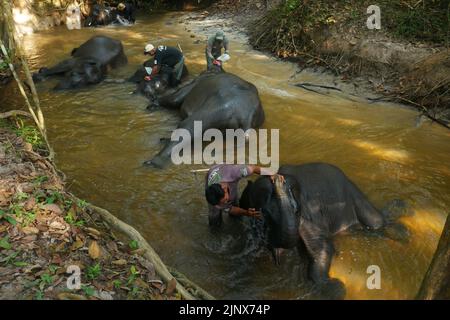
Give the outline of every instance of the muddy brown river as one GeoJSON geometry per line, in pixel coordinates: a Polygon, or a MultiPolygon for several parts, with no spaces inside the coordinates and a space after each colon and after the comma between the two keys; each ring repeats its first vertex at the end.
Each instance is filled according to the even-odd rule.
{"type": "MultiPolygon", "coordinates": [[[[152,157],[161,147],[159,139],[170,135],[178,120],[176,113],[161,110],[150,114],[146,111],[147,100],[141,96],[129,94],[135,89],[133,84],[102,84],[81,90],[58,92],[50,91],[56,82],[52,80],[37,85],[48,128],[50,141],[56,152],[56,163],[68,178],[68,188],[81,198],[107,209],[140,231],[167,264],[179,270],[219,299],[291,299],[312,298],[310,285],[304,281],[304,267],[295,251],[285,253],[282,266],[275,266],[269,253],[242,227],[236,227],[228,220],[221,233],[211,233],[208,227],[207,206],[204,197],[203,174],[194,175],[189,170],[205,168],[205,164],[173,166],[163,170],[142,167],[142,162],[152,157]]],[[[280,157],[282,163],[328,162],[339,166],[368,196],[379,209],[391,199],[402,199],[409,204],[415,215],[401,218],[411,231],[410,241],[406,244],[364,234],[339,235],[335,240],[336,254],[332,262],[331,275],[342,280],[347,288],[346,299],[409,299],[415,296],[436,247],[450,203],[450,131],[428,121],[416,127],[417,112],[401,105],[382,103],[369,104],[365,99],[340,93],[318,94],[293,86],[291,77],[297,70],[294,64],[278,61],[252,49],[236,37],[232,37],[231,46],[232,59],[226,63],[226,69],[257,85],[266,114],[265,128],[280,128],[280,157]],[[366,271],[369,265],[378,265],[381,271],[381,289],[369,290],[366,285],[368,275],[366,271]]],[[[185,53],[187,66],[192,74],[198,74],[205,68],[204,53],[205,35],[196,32],[193,39],[180,22],[181,13],[153,17],[141,17],[133,27],[110,27],[69,31],[62,27],[26,37],[24,43],[32,69],[53,64],[68,56],[70,51],[94,35],[106,35],[122,40],[129,60],[129,65],[109,73],[109,78],[126,78],[144,61],[143,48],[146,42],[170,45],[180,44],[185,53]]],[[[23,102],[13,84],[0,97],[0,104],[9,108],[22,108],[23,102]]],[[[319,83],[324,74],[299,73],[294,81],[319,83]]]]}

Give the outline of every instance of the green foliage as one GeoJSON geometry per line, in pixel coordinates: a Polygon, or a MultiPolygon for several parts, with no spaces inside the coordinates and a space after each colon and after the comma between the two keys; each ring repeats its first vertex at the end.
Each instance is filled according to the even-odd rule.
{"type": "Polygon", "coordinates": [[[287,0],[285,4],[285,9],[288,11],[292,11],[296,10],[299,6],[300,5],[300,1],[298,0],[287,0]]]}
{"type": "Polygon", "coordinates": [[[39,185],[44,182],[48,181],[48,176],[44,175],[42,176],[40,176],[34,179],[33,182],[35,184],[39,185]]]}
{"type": "Polygon", "coordinates": [[[12,215],[2,210],[0,210],[0,220],[5,220],[11,224],[16,226],[17,222],[12,215]]]}
{"type": "MultiPolygon", "coordinates": [[[[6,257],[0,260],[2,262],[6,265],[13,264],[16,262],[15,259],[19,254],[20,253],[20,249],[19,251],[15,251],[10,254],[6,257]]],[[[1,243],[1,239],[0,241],[1,243]]]]}
{"type": "Polygon", "coordinates": [[[46,198],[45,203],[50,204],[52,204],[56,202],[64,202],[64,199],[61,193],[57,191],[54,191],[46,198]]]}
{"type": "Polygon", "coordinates": [[[133,284],[137,277],[139,273],[134,265],[133,264],[130,268],[130,274],[128,278],[127,285],[129,285],[133,284]]]}
{"type": "Polygon", "coordinates": [[[129,242],[129,246],[131,250],[135,250],[139,248],[138,242],[135,240],[133,240],[129,242]]]}
{"type": "Polygon", "coordinates": [[[49,285],[53,283],[53,276],[49,275],[51,274],[45,273],[43,274],[42,274],[40,278],[42,284],[43,283],[45,285],[49,285]]]}
{"type": "Polygon", "coordinates": [[[0,71],[2,71],[8,69],[8,67],[9,67],[7,62],[3,60],[0,60],[0,71]]]}
{"type": "Polygon", "coordinates": [[[8,250],[12,248],[12,247],[8,240],[9,240],[9,236],[5,236],[4,238],[0,238],[0,248],[8,250]]]}
{"type": "Polygon", "coordinates": [[[89,296],[93,296],[95,293],[95,289],[91,286],[82,285],[81,288],[83,291],[85,295],[89,296]]]}
{"type": "Polygon", "coordinates": [[[367,31],[366,22],[368,16],[367,9],[370,5],[377,4],[381,10],[381,32],[403,40],[432,42],[442,44],[448,44],[450,33],[450,0],[430,0],[426,1],[408,0],[379,0],[375,3],[370,0],[338,0],[334,1],[320,0],[314,1],[292,0],[286,0],[263,17],[252,24],[252,29],[250,33],[250,39],[253,45],[258,48],[272,51],[281,56],[285,56],[297,52],[310,52],[314,50],[317,44],[312,40],[312,31],[317,31],[313,34],[324,34],[327,27],[335,24],[340,25],[348,25],[361,28],[361,32],[367,31]]]}
{"type": "Polygon", "coordinates": [[[37,290],[37,291],[34,298],[37,300],[43,300],[44,296],[44,294],[42,290],[37,290]]]}
{"type": "Polygon", "coordinates": [[[20,201],[21,201],[25,200],[29,198],[29,195],[27,193],[21,192],[19,192],[15,194],[15,200],[20,201]]]}
{"type": "Polygon", "coordinates": [[[80,200],[78,201],[77,202],[77,206],[82,209],[83,209],[87,208],[88,204],[88,202],[84,200],[80,200]]]}
{"type": "Polygon", "coordinates": [[[97,278],[101,273],[101,267],[99,263],[96,264],[92,266],[87,267],[87,275],[88,279],[93,280],[97,278]]]}
{"type": "Polygon", "coordinates": [[[35,213],[31,211],[27,211],[23,208],[23,204],[19,203],[12,203],[9,208],[9,215],[13,215],[17,218],[21,218],[23,219],[23,223],[22,224],[26,226],[34,221],[35,221],[35,213]]]}
{"type": "Polygon", "coordinates": [[[41,136],[37,128],[33,126],[28,126],[24,125],[14,130],[17,135],[23,138],[26,142],[30,143],[33,147],[34,148],[41,149],[45,147],[44,141],[41,136]]]}
{"type": "Polygon", "coordinates": [[[418,40],[436,42],[444,42],[448,36],[450,14],[448,12],[450,5],[449,3],[446,9],[443,0],[433,1],[431,0],[417,6],[407,5],[407,3],[386,3],[381,6],[382,14],[382,25],[385,21],[385,27],[398,37],[410,40],[418,40]]]}
{"type": "Polygon", "coordinates": [[[119,289],[122,285],[121,281],[119,280],[114,280],[113,283],[113,285],[115,289],[119,289]]]}
{"type": "Polygon", "coordinates": [[[49,273],[55,274],[59,268],[57,265],[50,265],[48,268],[48,270],[51,272],[49,273]]]}

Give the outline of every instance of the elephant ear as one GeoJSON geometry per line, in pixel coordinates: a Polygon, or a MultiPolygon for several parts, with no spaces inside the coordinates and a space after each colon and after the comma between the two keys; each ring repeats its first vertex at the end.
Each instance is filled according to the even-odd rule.
{"type": "Polygon", "coordinates": [[[77,47],[78,48],[74,48],[71,52],[71,56],[75,56],[74,55],[79,48],[77,47]]]}
{"type": "Polygon", "coordinates": [[[252,207],[253,200],[252,202],[252,195],[253,183],[252,181],[248,181],[247,185],[242,194],[239,201],[240,208],[247,209],[252,207]]]}

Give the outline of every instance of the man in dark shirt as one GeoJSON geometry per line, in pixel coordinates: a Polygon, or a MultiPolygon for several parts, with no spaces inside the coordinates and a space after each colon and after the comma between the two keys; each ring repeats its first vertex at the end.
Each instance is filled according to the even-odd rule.
{"type": "Polygon", "coordinates": [[[135,23],[135,10],[133,4],[127,2],[125,3],[119,3],[119,5],[117,7],[117,14],[131,23],[135,23]]]}
{"type": "MultiPolygon", "coordinates": [[[[209,205],[209,224],[212,226],[217,226],[221,224],[222,220],[222,212],[224,212],[234,216],[241,216],[260,217],[261,212],[257,211],[254,207],[247,210],[239,207],[238,183],[240,179],[251,175],[254,173],[261,175],[269,175],[273,180],[276,173],[272,172],[267,168],[260,167],[255,165],[234,165],[220,164],[212,167],[211,168],[206,176],[205,189],[205,195],[209,205]]],[[[279,175],[283,181],[285,181],[283,177],[279,175]]]]}
{"type": "Polygon", "coordinates": [[[171,75],[175,81],[175,84],[179,83],[181,78],[184,64],[184,57],[181,51],[174,47],[166,46],[161,46],[155,47],[151,44],[147,44],[144,50],[144,54],[154,57],[154,64],[150,75],[146,76],[145,80],[151,80],[153,76],[154,76],[160,72],[162,67],[169,68],[171,75]]]}

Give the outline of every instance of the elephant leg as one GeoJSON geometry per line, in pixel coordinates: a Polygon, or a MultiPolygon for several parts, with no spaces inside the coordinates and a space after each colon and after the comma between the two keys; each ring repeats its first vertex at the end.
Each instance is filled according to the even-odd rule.
{"type": "Polygon", "coordinates": [[[312,261],[309,271],[309,274],[312,280],[316,283],[321,283],[329,280],[329,270],[331,265],[331,261],[334,254],[334,248],[331,240],[325,232],[311,222],[305,220],[301,220],[299,228],[299,232],[308,253],[312,261]]]}
{"type": "Polygon", "coordinates": [[[385,222],[382,213],[377,210],[366,198],[359,190],[355,190],[354,202],[355,206],[355,210],[357,217],[358,221],[364,226],[369,229],[373,230],[377,230],[384,226],[385,222]]]}
{"type": "Polygon", "coordinates": [[[127,64],[128,63],[128,59],[127,58],[123,52],[122,52],[116,56],[111,62],[110,65],[112,69],[114,69],[122,66],[127,64]]]}
{"type": "Polygon", "coordinates": [[[69,71],[73,68],[75,64],[75,60],[73,59],[67,59],[54,66],[50,68],[41,68],[38,73],[34,73],[33,75],[33,79],[34,81],[38,81],[43,80],[44,77],[55,75],[63,74],[69,71]]]}

